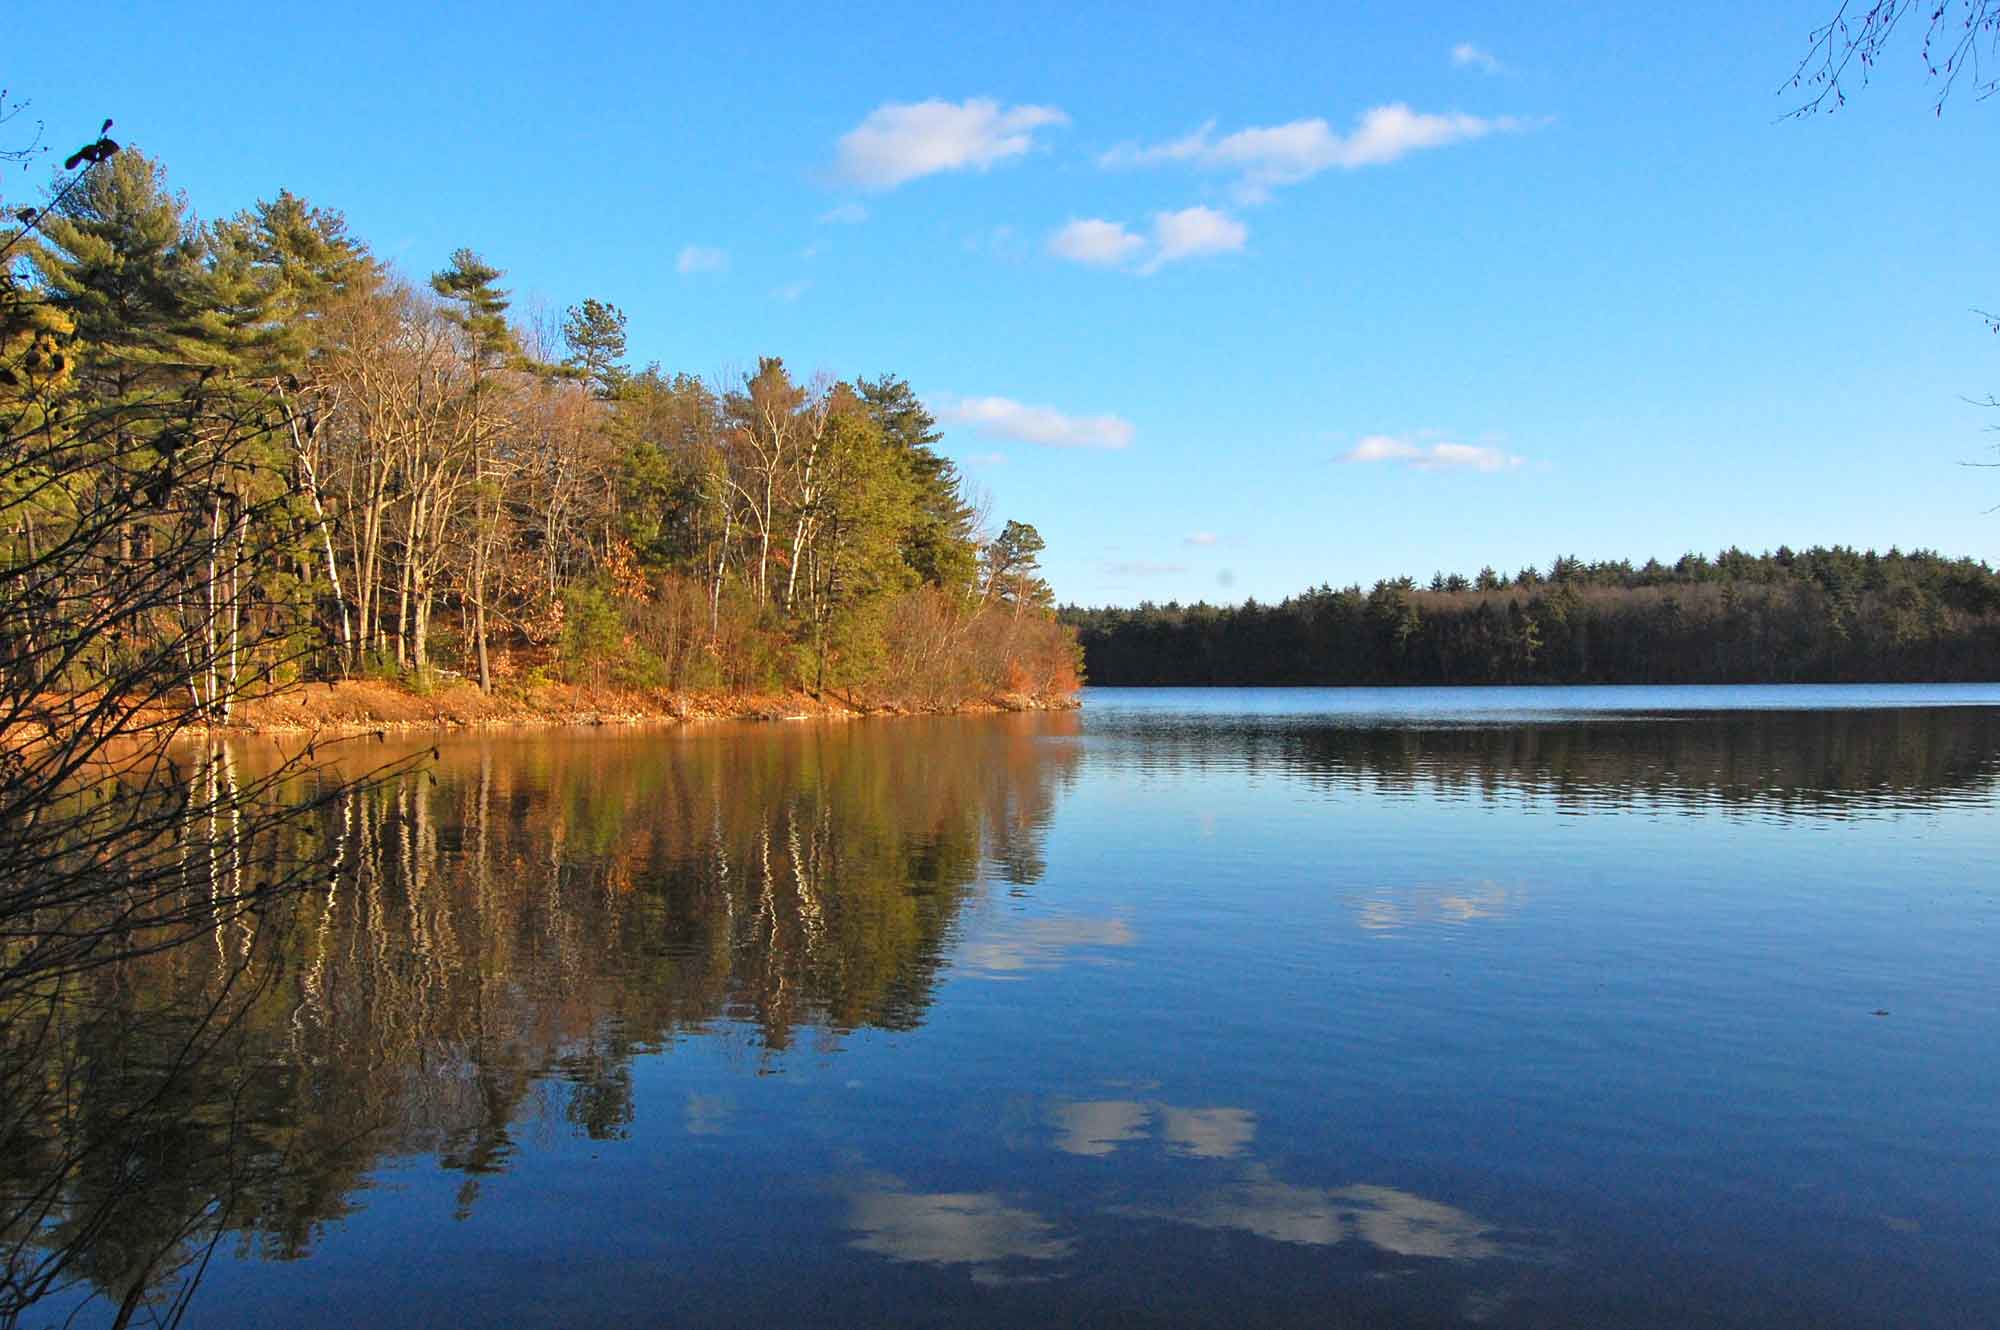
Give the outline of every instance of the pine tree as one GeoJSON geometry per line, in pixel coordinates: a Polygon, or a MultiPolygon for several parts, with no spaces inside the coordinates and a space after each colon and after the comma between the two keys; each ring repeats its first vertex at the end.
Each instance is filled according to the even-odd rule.
{"type": "Polygon", "coordinates": [[[868,414],[849,407],[830,420],[824,456],[824,486],[814,540],[807,550],[807,617],[811,625],[814,689],[855,682],[879,672],[883,662],[886,613],[891,599],[916,579],[901,554],[906,531],[913,514],[913,487],[898,449],[868,414]]]}
{"type": "Polygon", "coordinates": [[[211,228],[211,283],[241,351],[243,373],[281,407],[297,503],[300,544],[295,562],[301,583],[309,587],[323,579],[338,632],[336,644],[344,669],[352,666],[355,647],[347,590],[342,583],[322,487],[326,467],[321,445],[311,438],[330,398],[314,370],[324,351],[327,320],[341,301],[379,292],[388,277],[364,244],[350,237],[340,212],[312,206],[287,190],[211,228]]]}
{"type": "Polygon", "coordinates": [[[605,400],[614,399],[631,376],[622,363],[626,352],[626,315],[614,305],[590,297],[567,311],[562,332],[570,353],[563,363],[566,368],[580,377],[596,396],[605,400]]]}
{"type": "Polygon", "coordinates": [[[365,245],[348,235],[345,219],[338,211],[315,207],[286,190],[215,227],[212,239],[217,268],[239,268],[249,291],[248,316],[240,322],[249,342],[248,356],[260,376],[304,375],[319,346],[319,327],[330,307],[341,298],[378,290],[387,276],[365,245]]]}
{"type": "Polygon", "coordinates": [[[1010,519],[984,552],[986,598],[1013,605],[1017,611],[1025,607],[1046,608],[1053,603],[1053,592],[1040,574],[1039,555],[1047,546],[1034,526],[1010,519]]]}
{"type": "Polygon", "coordinates": [[[906,532],[903,550],[905,560],[922,581],[951,591],[970,588],[977,571],[977,552],[973,534],[974,511],[964,502],[956,466],[934,450],[942,438],[935,420],[907,382],[887,374],[876,381],[859,380],[856,391],[889,445],[899,456],[912,484],[914,517],[906,532]]]}
{"type": "Polygon", "coordinates": [[[53,208],[40,227],[46,241],[29,251],[36,280],[47,303],[71,324],[80,350],[78,376],[83,387],[100,400],[126,400],[139,393],[171,388],[207,371],[232,365],[236,348],[221,314],[208,266],[208,240],[191,216],[184,199],[169,191],[163,168],[129,147],[95,168],[53,208]]]}

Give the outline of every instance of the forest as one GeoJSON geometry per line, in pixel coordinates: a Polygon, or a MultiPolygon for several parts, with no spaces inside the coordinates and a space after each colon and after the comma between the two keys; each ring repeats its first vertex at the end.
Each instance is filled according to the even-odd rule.
{"type": "Polygon", "coordinates": [[[1425,585],[1406,577],[1338,589],[1323,585],[1272,605],[1143,604],[1134,609],[1063,607],[1059,616],[1078,630],[1089,679],[1098,685],[1221,685],[1956,682],[1992,680],[2000,668],[2000,576],[1982,562],[1927,552],[1781,548],[1757,556],[1732,548],[1713,557],[1690,553],[1671,563],[1587,562],[1569,555],[1507,577],[1487,567],[1474,576],[1438,573],[1425,585]]]}
{"type": "Polygon", "coordinates": [[[423,279],[405,278],[354,235],[339,212],[283,191],[240,212],[203,222],[157,161],[103,136],[77,153],[39,207],[8,207],[0,249],[0,556],[7,570],[0,636],[39,692],[133,691],[226,722],[238,697],[302,680],[387,679],[420,691],[461,680],[489,693],[550,682],[631,690],[845,693],[847,699],[935,708],[1008,694],[1048,697],[1074,690],[1074,636],[1055,622],[1031,524],[989,524],[938,445],[936,423],[904,380],[801,376],[774,356],[722,383],[626,361],[626,316],[610,301],[588,298],[559,314],[521,317],[500,268],[468,247],[423,279]]]}

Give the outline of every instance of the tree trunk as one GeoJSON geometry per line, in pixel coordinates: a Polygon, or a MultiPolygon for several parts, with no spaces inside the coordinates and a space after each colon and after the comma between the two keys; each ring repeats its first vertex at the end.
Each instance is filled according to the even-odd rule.
{"type": "Polygon", "coordinates": [[[485,515],[485,498],[482,490],[477,500],[475,521],[476,525],[474,559],[474,635],[476,644],[479,685],[482,693],[491,694],[491,678],[488,650],[486,609],[485,602],[487,539],[485,515]]]}

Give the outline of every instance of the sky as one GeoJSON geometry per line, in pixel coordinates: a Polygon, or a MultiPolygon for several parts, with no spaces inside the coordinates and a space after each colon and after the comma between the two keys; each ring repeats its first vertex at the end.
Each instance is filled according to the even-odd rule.
{"type": "MultiPolygon", "coordinates": [[[[494,3],[476,5],[100,5],[88,22],[13,25],[0,80],[62,155],[112,115],[115,136],[158,157],[201,215],[220,216],[287,189],[340,211],[377,252],[419,280],[467,245],[504,270],[521,314],[604,298],[627,312],[633,362],[726,378],[777,354],[797,373],[905,377],[944,424],[945,445],[993,515],[1035,524],[1058,598],[1084,604],[1281,598],[1310,586],[1531,564],[1840,543],[2000,559],[2000,475],[1966,465],[1995,460],[1996,339],[1975,311],[1999,308],[2000,104],[1959,88],[1938,116],[1914,27],[1838,114],[1786,120],[1801,95],[1782,87],[1833,0],[1536,6],[1459,4],[681,6],[494,3]]],[[[9,201],[39,187],[16,172],[3,185],[9,201]]]]}

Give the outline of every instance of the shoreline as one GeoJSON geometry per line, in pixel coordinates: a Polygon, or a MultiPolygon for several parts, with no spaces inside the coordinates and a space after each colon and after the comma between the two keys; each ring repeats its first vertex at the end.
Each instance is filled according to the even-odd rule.
{"type": "Polygon", "coordinates": [[[881,702],[858,696],[813,695],[803,692],[737,694],[600,689],[548,684],[523,693],[483,694],[472,684],[455,684],[423,693],[377,679],[296,685],[270,695],[238,702],[230,723],[189,727],[194,731],[249,736],[520,729],[626,727],[745,721],[839,720],[902,716],[992,714],[1079,709],[1080,692],[1050,694],[1007,693],[936,704],[881,702]]]}

